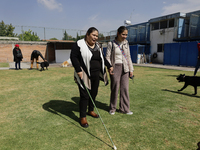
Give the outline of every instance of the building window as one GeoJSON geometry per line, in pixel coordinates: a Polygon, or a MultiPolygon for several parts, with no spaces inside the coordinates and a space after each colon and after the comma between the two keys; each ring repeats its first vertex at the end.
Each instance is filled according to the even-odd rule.
{"type": "Polygon", "coordinates": [[[174,27],[174,19],[170,19],[169,22],[169,28],[174,27]]]}
{"type": "Polygon", "coordinates": [[[174,19],[170,19],[168,20],[162,21],[154,23],[152,23],[152,27],[151,30],[155,30],[169,28],[176,26],[173,24],[175,23],[174,19]]]}
{"type": "Polygon", "coordinates": [[[160,24],[160,29],[164,29],[167,28],[167,20],[165,21],[161,21],[160,24]]]}
{"type": "Polygon", "coordinates": [[[159,29],[159,22],[155,22],[157,23],[152,23],[152,30],[156,30],[159,29]]]}
{"type": "Polygon", "coordinates": [[[164,52],[164,44],[157,44],[157,52],[164,52]]]}

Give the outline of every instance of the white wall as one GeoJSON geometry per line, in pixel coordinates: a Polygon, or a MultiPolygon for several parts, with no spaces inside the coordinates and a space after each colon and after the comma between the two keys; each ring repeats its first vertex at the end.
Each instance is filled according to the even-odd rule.
{"type": "Polygon", "coordinates": [[[164,52],[157,52],[157,44],[171,43],[175,43],[173,42],[174,34],[174,28],[169,28],[165,29],[154,30],[150,32],[151,49],[151,54],[156,53],[157,53],[157,58],[152,60],[153,61],[159,63],[163,63],[164,56],[164,52]],[[161,34],[161,32],[164,30],[164,33],[161,34]]]}
{"type": "Polygon", "coordinates": [[[55,50],[55,53],[56,63],[64,63],[62,62],[67,61],[71,64],[70,56],[71,50],[69,49],[65,50],[55,50]]]}

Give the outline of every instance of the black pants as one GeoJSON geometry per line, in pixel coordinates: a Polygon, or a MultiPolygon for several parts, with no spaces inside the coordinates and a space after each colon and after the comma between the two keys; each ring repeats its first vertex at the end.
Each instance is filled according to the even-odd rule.
{"type": "MultiPolygon", "coordinates": [[[[86,117],[87,105],[88,107],[88,111],[92,111],[94,110],[94,106],[89,96],[89,95],[86,90],[84,86],[84,90],[80,85],[78,85],[79,89],[80,97],[79,107],[80,111],[80,118],[82,118],[86,117]]],[[[95,99],[97,95],[98,91],[99,83],[99,76],[94,77],[96,78],[91,79],[91,90],[88,90],[95,104],[95,99]]],[[[84,85],[83,83],[82,85],[84,85]]]]}
{"type": "Polygon", "coordinates": [[[19,60],[15,62],[15,69],[21,69],[20,63],[22,62],[19,60]],[[17,68],[17,63],[18,65],[19,68],[17,68]]]}
{"type": "Polygon", "coordinates": [[[195,69],[194,73],[194,77],[196,75],[198,68],[199,70],[200,64],[200,60],[198,59],[195,69]]]}

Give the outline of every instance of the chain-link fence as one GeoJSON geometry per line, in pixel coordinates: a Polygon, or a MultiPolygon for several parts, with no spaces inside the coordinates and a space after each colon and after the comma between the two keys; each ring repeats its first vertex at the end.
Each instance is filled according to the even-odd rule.
{"type": "MultiPolygon", "coordinates": [[[[85,35],[87,31],[86,30],[70,29],[54,28],[45,27],[31,26],[24,26],[14,25],[15,28],[14,33],[18,35],[22,35],[22,41],[23,39],[23,35],[25,32],[26,31],[30,31],[36,35],[41,39],[39,40],[44,40],[55,39],[62,40],[64,37],[65,31],[67,34],[69,39],[68,40],[75,38],[77,38],[77,36],[83,36],[85,35]]],[[[110,36],[110,32],[103,32],[99,31],[99,35],[103,35],[104,37],[109,36],[110,36]]]]}

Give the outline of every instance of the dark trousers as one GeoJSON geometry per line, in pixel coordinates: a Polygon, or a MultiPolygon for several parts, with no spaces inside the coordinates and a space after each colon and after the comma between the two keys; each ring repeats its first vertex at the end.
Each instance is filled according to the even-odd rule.
{"type": "MultiPolygon", "coordinates": [[[[79,89],[80,97],[79,107],[80,111],[80,118],[82,118],[86,117],[87,105],[88,107],[88,111],[92,111],[94,110],[94,106],[91,99],[90,99],[89,95],[86,90],[84,86],[84,90],[80,85],[78,85],[79,89]]],[[[94,79],[91,79],[91,90],[88,90],[92,98],[94,103],[95,103],[95,100],[98,92],[99,82],[99,76],[94,79]]],[[[82,85],[84,85],[83,83],[82,85]]]]}
{"type": "Polygon", "coordinates": [[[17,69],[17,63],[18,65],[20,70],[21,66],[20,68],[20,62],[22,61],[16,61],[15,64],[15,69],[17,69]]]}
{"type": "Polygon", "coordinates": [[[195,69],[194,73],[194,77],[196,75],[198,68],[199,70],[200,64],[200,60],[198,59],[195,69]]]}

